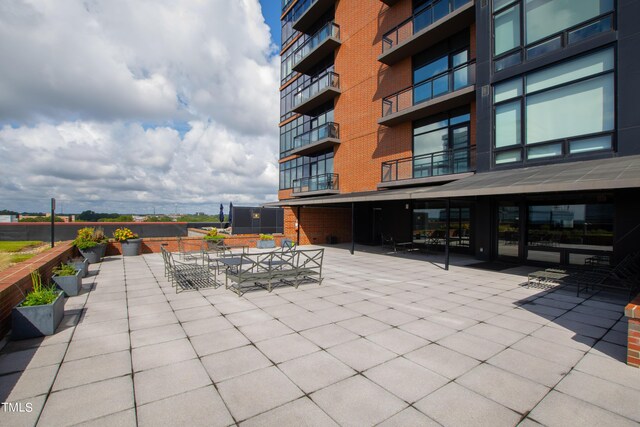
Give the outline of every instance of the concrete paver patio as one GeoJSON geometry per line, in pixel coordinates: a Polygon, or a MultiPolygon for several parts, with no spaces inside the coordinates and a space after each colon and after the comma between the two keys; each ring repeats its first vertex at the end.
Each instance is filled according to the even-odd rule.
{"type": "Polygon", "coordinates": [[[524,287],[528,266],[497,272],[462,266],[470,261],[459,257],[448,272],[424,256],[357,252],[352,257],[344,248],[330,247],[325,250],[324,284],[248,292],[241,298],[223,288],[177,293],[165,279],[162,258],[157,254],[126,258],[112,257],[91,267],[92,275],[84,280],[84,293],[66,300],[66,316],[57,334],[43,339],[9,342],[0,353],[0,393],[3,402],[30,403],[33,411],[0,413],[1,425],[260,425],[384,425],[388,426],[465,425],[507,426],[518,425],[637,425],[640,421],[640,370],[625,366],[627,324],[623,315],[623,300],[618,296],[600,293],[577,296],[572,289],[549,291],[524,287]]]}

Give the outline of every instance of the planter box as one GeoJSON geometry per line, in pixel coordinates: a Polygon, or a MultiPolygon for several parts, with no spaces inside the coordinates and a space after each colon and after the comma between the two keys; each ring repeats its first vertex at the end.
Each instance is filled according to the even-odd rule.
{"type": "Polygon", "coordinates": [[[275,248],[275,240],[258,240],[256,246],[259,249],[268,249],[275,248]]]}
{"type": "Polygon", "coordinates": [[[121,247],[123,256],[136,256],[140,254],[140,250],[142,241],[142,239],[130,239],[121,242],[121,247]]]}
{"type": "Polygon", "coordinates": [[[23,307],[17,306],[12,309],[12,333],[11,338],[15,340],[33,338],[53,334],[63,318],[65,301],[63,292],[60,292],[57,298],[49,305],[23,307]]]}
{"type": "Polygon", "coordinates": [[[81,277],[86,277],[88,274],[89,261],[86,258],[82,260],[81,261],[77,259],[76,260],[72,260],[68,263],[72,265],[77,269],[75,270],[80,270],[81,272],[81,277]]]}
{"type": "Polygon", "coordinates": [[[97,263],[102,261],[100,260],[104,257],[106,250],[106,244],[100,244],[94,247],[86,249],[79,249],[80,253],[91,263],[97,263]]]}
{"type": "Polygon", "coordinates": [[[78,271],[75,275],[71,276],[59,276],[54,274],[52,277],[53,280],[60,289],[62,289],[67,296],[76,296],[80,293],[82,286],[81,271],[78,271]]]}

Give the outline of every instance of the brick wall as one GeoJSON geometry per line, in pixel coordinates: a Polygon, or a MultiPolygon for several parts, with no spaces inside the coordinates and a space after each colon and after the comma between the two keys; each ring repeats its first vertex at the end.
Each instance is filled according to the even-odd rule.
{"type": "Polygon", "coordinates": [[[301,207],[299,217],[297,208],[285,208],[285,236],[295,241],[297,236],[297,231],[295,228],[296,221],[298,223],[300,235],[300,245],[315,244],[326,244],[328,236],[336,236],[338,243],[351,242],[351,210],[343,208],[335,208],[301,207]]]}
{"type": "Polygon", "coordinates": [[[625,314],[628,318],[628,337],[627,360],[628,365],[640,368],[640,295],[639,295],[625,307],[625,314]]]}
{"type": "Polygon", "coordinates": [[[388,160],[411,156],[412,147],[411,132],[411,122],[390,128],[378,125],[377,121],[382,115],[382,99],[411,85],[411,57],[389,68],[376,59],[382,52],[382,36],[411,15],[411,1],[404,0],[390,8],[378,0],[352,0],[338,2],[336,8],[336,22],[340,25],[342,44],[336,53],[335,68],[341,79],[341,94],[335,106],[335,121],[340,124],[341,144],[336,148],[334,159],[334,170],[339,176],[341,193],[375,190],[381,179],[380,175],[381,163],[388,160]]]}
{"type": "MultiPolygon", "coordinates": [[[[142,239],[141,254],[154,253],[159,253],[163,246],[171,252],[179,252],[178,239],[173,236],[168,238],[146,238],[142,239]]],[[[256,243],[259,238],[258,234],[247,234],[245,235],[235,235],[225,237],[225,243],[231,246],[237,245],[238,246],[245,245],[252,248],[256,248],[256,243]]],[[[184,250],[189,251],[201,250],[203,243],[203,237],[181,237],[184,246],[184,250]]],[[[122,254],[120,243],[112,242],[107,245],[106,256],[122,254]]],[[[276,246],[280,246],[283,235],[275,234],[274,238],[276,246]]]]}
{"type": "Polygon", "coordinates": [[[74,256],[75,250],[70,242],[58,243],[54,248],[41,253],[37,255],[29,260],[19,263],[0,273],[0,338],[4,337],[9,330],[11,325],[11,310],[15,306],[22,300],[27,292],[32,289],[32,284],[30,275],[33,270],[39,270],[44,284],[49,283],[53,268],[70,259],[74,256]]]}

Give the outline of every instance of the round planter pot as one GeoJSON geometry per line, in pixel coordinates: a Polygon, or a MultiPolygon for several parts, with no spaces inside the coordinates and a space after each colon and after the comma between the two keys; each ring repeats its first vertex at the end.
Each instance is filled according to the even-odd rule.
{"type": "Polygon", "coordinates": [[[97,263],[101,261],[105,254],[106,250],[106,244],[103,243],[88,249],[83,249],[79,250],[82,255],[91,263],[97,263]]]}
{"type": "Polygon", "coordinates": [[[142,241],[142,239],[130,239],[122,242],[121,243],[122,252],[123,256],[136,256],[140,254],[140,250],[142,241]]]}
{"type": "Polygon", "coordinates": [[[205,240],[207,247],[207,249],[211,250],[219,248],[224,246],[224,239],[220,239],[216,240],[205,240]]]}
{"type": "Polygon", "coordinates": [[[258,240],[256,246],[259,249],[266,249],[275,248],[275,240],[258,240]]]}

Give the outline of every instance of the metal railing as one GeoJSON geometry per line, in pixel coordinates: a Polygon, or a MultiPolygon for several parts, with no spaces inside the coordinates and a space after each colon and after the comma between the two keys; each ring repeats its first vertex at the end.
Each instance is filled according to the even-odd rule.
{"type": "Polygon", "coordinates": [[[293,150],[319,141],[326,138],[332,138],[339,139],[339,124],[332,122],[328,122],[324,124],[316,127],[307,132],[296,136],[293,141],[293,150]]]}
{"type": "Polygon", "coordinates": [[[476,167],[476,154],[475,146],[471,146],[457,149],[450,149],[438,152],[383,162],[381,165],[381,182],[391,182],[405,180],[469,172],[474,171],[476,167]]]}
{"type": "Polygon", "coordinates": [[[333,72],[327,72],[314,79],[310,84],[302,88],[299,92],[294,95],[293,101],[293,105],[295,108],[313,97],[323,90],[330,87],[339,88],[339,75],[333,72]]]}
{"type": "Polygon", "coordinates": [[[419,31],[436,22],[472,0],[440,0],[434,2],[426,8],[414,14],[409,18],[384,35],[382,41],[382,52],[384,53],[406,40],[419,31]]]}
{"type": "Polygon", "coordinates": [[[328,173],[299,179],[293,181],[293,194],[327,190],[339,190],[339,178],[338,174],[328,173]]]}
{"type": "Polygon", "coordinates": [[[297,21],[311,6],[317,2],[317,0],[301,0],[294,6],[293,13],[293,22],[297,21]]]}
{"type": "Polygon", "coordinates": [[[473,61],[448,70],[420,83],[383,98],[382,103],[382,115],[383,117],[406,109],[415,105],[463,88],[475,84],[475,62],[473,61]]]}
{"type": "Polygon", "coordinates": [[[294,67],[318,46],[327,39],[331,37],[338,39],[340,39],[340,27],[332,21],[326,24],[312,36],[300,47],[294,52],[293,63],[294,67]]]}

